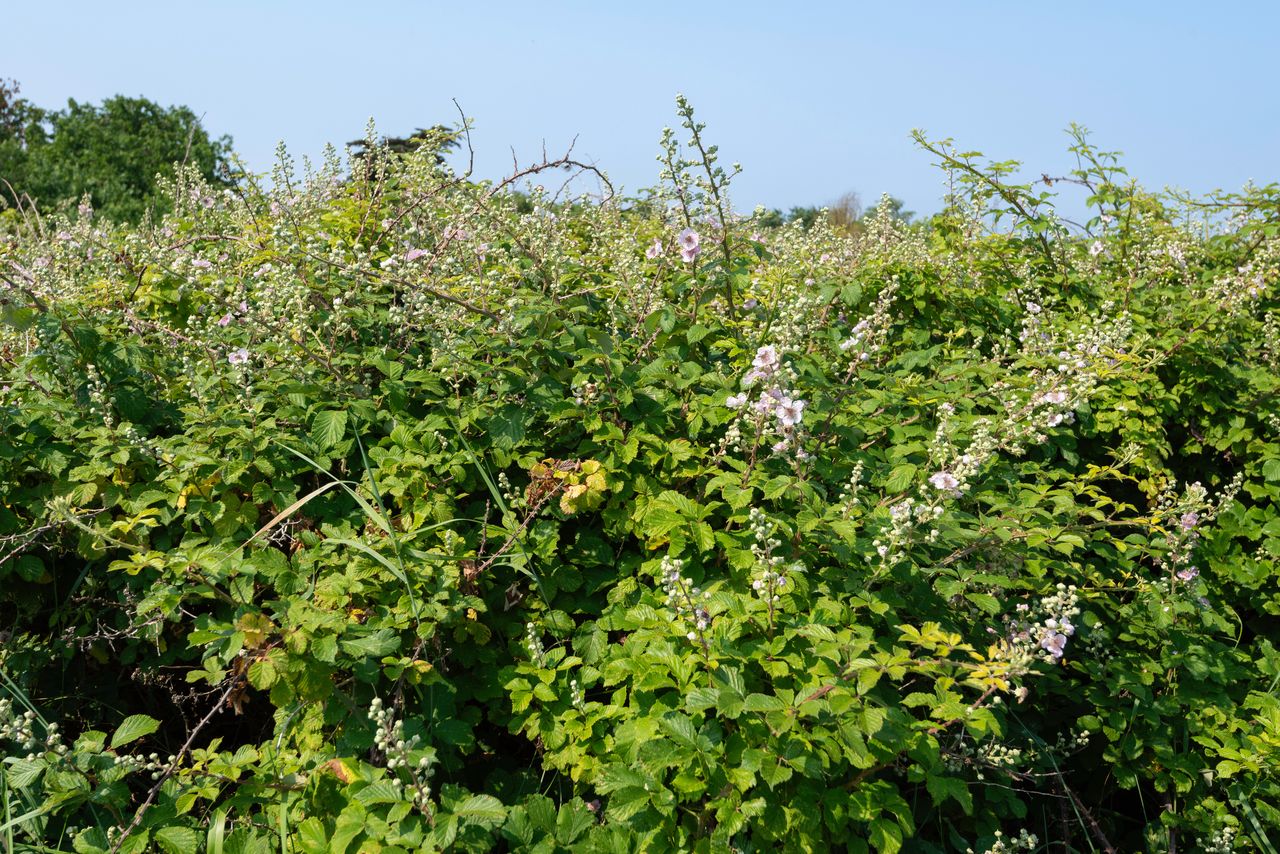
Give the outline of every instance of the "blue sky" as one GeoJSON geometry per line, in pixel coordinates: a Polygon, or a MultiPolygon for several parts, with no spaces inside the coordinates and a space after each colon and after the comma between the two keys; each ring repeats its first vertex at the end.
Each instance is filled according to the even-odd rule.
{"type": "Polygon", "coordinates": [[[360,136],[370,115],[388,134],[455,119],[454,97],[474,120],[478,173],[497,178],[510,169],[512,148],[522,160],[562,150],[576,134],[578,155],[592,159],[630,190],[654,183],[659,130],[674,121],[673,96],[681,90],[691,99],[724,161],[744,164],[732,194],[736,208],[822,204],[852,189],[869,201],[888,191],[919,212],[938,209],[942,176],[908,136],[916,126],[996,158],[1023,160],[1032,175],[1071,168],[1064,129],[1072,120],[1088,126],[1099,146],[1122,150],[1130,173],[1152,188],[1171,184],[1200,192],[1280,179],[1280,102],[1273,65],[1280,4],[1179,2],[815,2],[788,9],[778,2],[514,3],[382,2],[357,11],[354,4],[325,2],[73,2],[13,4],[5,10],[0,76],[18,79],[25,96],[44,107],[124,93],[192,107],[214,134],[229,133],[251,168],[266,171],[280,139],[299,157],[360,136]]]}

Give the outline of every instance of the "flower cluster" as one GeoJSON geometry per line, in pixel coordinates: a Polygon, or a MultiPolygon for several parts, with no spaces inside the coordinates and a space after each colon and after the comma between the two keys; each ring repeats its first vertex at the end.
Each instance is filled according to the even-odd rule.
{"type": "Polygon", "coordinates": [[[1231,854],[1236,851],[1235,838],[1238,831],[1232,825],[1224,825],[1213,834],[1207,841],[1202,839],[1198,841],[1204,854],[1231,854]]]}
{"type": "Polygon", "coordinates": [[[1199,576],[1199,570],[1192,562],[1195,549],[1206,527],[1213,522],[1234,499],[1241,486],[1243,476],[1238,474],[1223,489],[1216,500],[1210,500],[1207,489],[1199,482],[1188,484],[1179,495],[1175,482],[1168,483],[1158,497],[1152,515],[1152,523],[1162,530],[1161,549],[1155,556],[1156,565],[1173,581],[1189,584],[1199,576]]]}
{"type": "Polygon", "coordinates": [[[1035,609],[1023,603],[1017,606],[1017,616],[1007,621],[1007,639],[1013,647],[1031,651],[1048,663],[1057,663],[1063,658],[1068,642],[1076,633],[1075,620],[1081,612],[1076,586],[1059,583],[1052,594],[1041,598],[1035,609]]]}
{"type": "Polygon", "coordinates": [[[692,579],[682,576],[683,560],[667,556],[662,559],[660,567],[661,584],[666,595],[666,603],[671,610],[671,619],[676,622],[682,622],[690,626],[685,633],[688,640],[699,643],[705,651],[710,647],[705,635],[711,624],[711,616],[705,605],[711,594],[693,585],[692,579]]]}
{"type": "Polygon", "coordinates": [[[531,621],[526,624],[525,645],[532,661],[541,665],[545,657],[546,652],[541,637],[541,632],[535,623],[531,621]]]}
{"type": "Polygon", "coordinates": [[[36,734],[37,714],[32,710],[18,711],[13,701],[7,698],[0,698],[0,741],[9,741],[17,744],[18,754],[24,754],[28,760],[34,760],[39,753],[50,751],[61,755],[66,753],[68,749],[63,743],[58,724],[49,722],[44,728],[46,733],[43,738],[36,734]]]}
{"type": "Polygon", "coordinates": [[[865,475],[865,463],[859,459],[855,464],[848,479],[837,498],[837,504],[839,515],[843,518],[847,518],[860,503],[860,496],[865,475]]]}
{"type": "Polygon", "coordinates": [[[883,286],[875,301],[869,314],[858,321],[838,346],[841,351],[849,354],[851,360],[845,381],[851,380],[859,365],[870,360],[879,353],[884,346],[894,318],[891,311],[900,283],[898,277],[894,276],[883,286]]]}
{"type": "MultiPolygon", "coordinates": [[[[888,525],[874,545],[884,565],[892,565],[902,558],[902,548],[913,539],[916,528],[929,523],[927,540],[936,540],[940,531],[933,524],[942,516],[946,503],[965,494],[978,474],[1001,449],[1015,456],[1024,454],[1028,445],[1047,442],[1046,430],[1074,422],[1074,410],[1088,400],[1098,386],[1102,372],[1109,369],[1129,338],[1133,320],[1122,312],[1090,324],[1081,331],[1068,330],[1056,336],[1041,328],[1037,320],[1016,357],[1020,363],[1049,362],[1047,367],[1029,367],[1020,382],[998,381],[989,388],[1003,416],[977,418],[971,424],[968,444],[961,447],[951,426],[956,405],[946,401],[938,407],[938,426],[929,450],[933,469],[914,496],[908,496],[890,506],[888,525]]],[[[1034,314],[1039,315],[1043,308],[1032,302],[1034,314]]]]}
{"type": "MultiPolygon", "coordinates": [[[[406,739],[402,721],[390,710],[385,707],[381,698],[374,697],[370,704],[367,716],[374,726],[374,748],[383,757],[385,766],[389,771],[404,770],[409,775],[415,807],[429,815],[431,790],[428,780],[432,772],[432,750],[420,748],[421,738],[417,734],[406,739]]],[[[405,782],[396,774],[391,778],[394,785],[403,786],[405,782]]]]}
{"type": "Polygon", "coordinates": [[[742,380],[743,391],[726,398],[726,406],[743,413],[731,425],[725,444],[735,446],[741,437],[741,422],[745,417],[754,427],[758,438],[770,434],[780,437],[770,446],[774,453],[792,452],[798,460],[805,460],[809,456],[802,446],[803,434],[802,424],[807,403],[794,389],[786,388],[785,384],[795,380],[794,372],[782,362],[777,348],[773,344],[759,347],[752,361],[752,368],[742,380]],[[762,390],[753,398],[750,391],[759,384],[762,390]]]}
{"type": "Polygon", "coordinates": [[[752,582],[752,590],[767,607],[770,630],[774,625],[780,596],[789,589],[788,572],[803,571],[803,565],[796,562],[787,567],[784,557],[775,553],[782,545],[781,541],[774,537],[775,526],[759,508],[751,508],[749,526],[753,539],[751,550],[755,560],[756,574],[752,582]]]}
{"type": "MultiPolygon", "coordinates": [[[[995,831],[993,844],[985,850],[982,854],[1016,854],[1016,852],[1032,852],[1038,850],[1040,838],[1024,829],[1020,829],[1016,837],[1006,838],[1001,831],[995,831]]],[[[968,847],[965,854],[974,854],[974,849],[968,847]]]]}
{"type": "Polygon", "coordinates": [[[112,403],[107,394],[107,388],[96,366],[91,363],[85,367],[86,381],[86,391],[89,401],[88,409],[90,413],[102,419],[104,426],[110,429],[115,425],[116,421],[112,403]]]}

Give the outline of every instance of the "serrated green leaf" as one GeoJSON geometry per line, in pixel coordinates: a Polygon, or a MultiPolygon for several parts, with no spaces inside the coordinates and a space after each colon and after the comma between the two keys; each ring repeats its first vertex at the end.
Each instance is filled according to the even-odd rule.
{"type": "Polygon", "coordinates": [[[132,715],[124,720],[116,730],[112,737],[110,745],[113,750],[157,731],[159,727],[159,721],[146,715],[132,715]]]}

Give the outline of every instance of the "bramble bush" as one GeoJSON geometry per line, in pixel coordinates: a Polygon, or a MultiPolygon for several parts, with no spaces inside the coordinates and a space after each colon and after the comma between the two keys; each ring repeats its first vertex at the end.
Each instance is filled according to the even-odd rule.
{"type": "Polygon", "coordinates": [[[718,152],[681,99],[682,131],[663,134],[660,186],[638,199],[619,198],[599,172],[596,194],[515,187],[586,168],[566,155],[489,184],[439,163],[440,133],[406,156],[371,145],[348,172],[336,155],[298,172],[283,151],[270,181],[216,189],[184,171],[168,186],[173,213],[135,227],[31,213],[0,245],[3,377],[0,381],[0,697],[0,837],[8,851],[144,852],[601,851],[1265,851],[1280,827],[1280,585],[1280,309],[1280,188],[1198,199],[1145,192],[1075,128],[1075,171],[1027,186],[1004,164],[916,135],[947,177],[946,209],[911,226],[882,209],[853,237],[820,220],[770,228],[733,212],[718,152]],[[1079,226],[1055,216],[1051,186],[1060,182],[1086,193],[1093,217],[1079,226]]]}

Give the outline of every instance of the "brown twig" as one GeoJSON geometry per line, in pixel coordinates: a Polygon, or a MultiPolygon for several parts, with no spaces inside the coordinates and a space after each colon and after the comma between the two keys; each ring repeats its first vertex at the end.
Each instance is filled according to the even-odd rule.
{"type": "Polygon", "coordinates": [[[191,732],[179,751],[150,789],[146,798],[135,814],[131,822],[124,830],[111,849],[111,854],[117,854],[131,832],[136,829],[151,806],[159,790],[167,780],[176,770],[190,750],[196,738],[218,711],[222,710],[227,701],[240,685],[243,680],[243,676],[232,676],[217,702],[191,732]]]}

